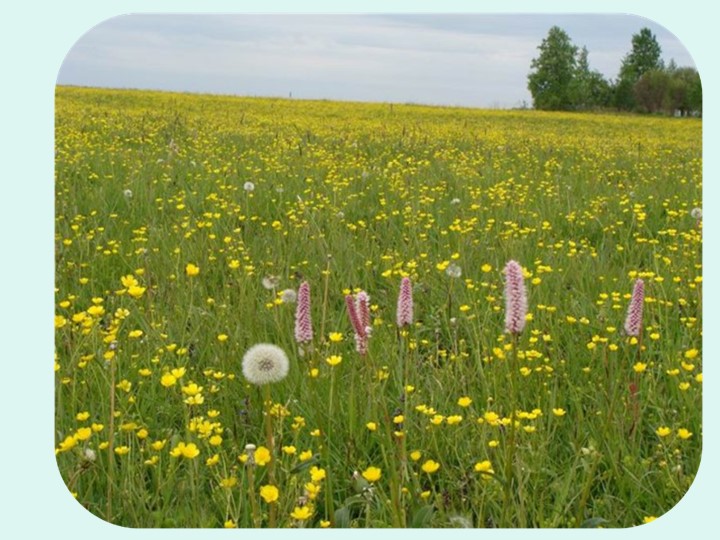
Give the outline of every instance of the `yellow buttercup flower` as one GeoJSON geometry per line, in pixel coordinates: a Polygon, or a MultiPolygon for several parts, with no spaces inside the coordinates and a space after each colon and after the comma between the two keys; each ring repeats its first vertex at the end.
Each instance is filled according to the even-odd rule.
{"type": "Polygon", "coordinates": [[[373,466],[370,466],[362,472],[362,477],[367,481],[372,483],[378,481],[381,477],[382,473],[381,469],[373,466]]]}
{"type": "Polygon", "coordinates": [[[279,498],[279,491],[277,487],[273,485],[265,485],[260,488],[260,495],[264,502],[270,504],[276,502],[279,498]]]}

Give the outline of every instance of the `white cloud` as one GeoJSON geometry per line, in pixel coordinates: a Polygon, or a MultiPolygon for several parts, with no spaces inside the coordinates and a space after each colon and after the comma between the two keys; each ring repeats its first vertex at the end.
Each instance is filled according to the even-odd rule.
{"type": "MultiPolygon", "coordinates": [[[[57,81],[63,84],[150,88],[258,95],[293,95],[297,97],[389,101],[407,101],[478,106],[512,106],[531,98],[526,88],[527,72],[538,45],[553,23],[567,29],[575,44],[589,46],[591,66],[613,77],[630,44],[631,34],[648,21],[635,17],[581,16],[350,16],[281,15],[277,16],[224,16],[132,15],[109,20],[88,32],[68,54],[57,81]]],[[[684,52],[678,42],[666,39],[672,51],[684,52]]]]}

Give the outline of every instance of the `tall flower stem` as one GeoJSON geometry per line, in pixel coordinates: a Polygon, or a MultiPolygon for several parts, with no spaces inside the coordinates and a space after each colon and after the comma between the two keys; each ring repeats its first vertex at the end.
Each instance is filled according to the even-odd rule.
{"type": "MultiPolygon", "coordinates": [[[[272,411],[272,402],[270,390],[270,385],[267,384],[263,386],[263,399],[264,421],[267,447],[270,453],[271,458],[268,464],[268,478],[270,484],[275,485],[275,460],[276,460],[273,428],[272,411]]],[[[276,504],[270,504],[269,513],[269,527],[274,528],[276,519],[276,504]]]]}
{"type": "Polygon", "coordinates": [[[325,464],[328,470],[326,481],[325,508],[327,519],[334,519],[333,482],[333,473],[331,465],[331,449],[332,431],[334,416],[335,372],[337,367],[331,367],[330,378],[330,384],[328,404],[328,413],[326,425],[325,442],[324,446],[325,464]]]}
{"type": "Polygon", "coordinates": [[[515,411],[517,407],[517,400],[514,381],[514,373],[517,368],[518,348],[519,335],[513,332],[512,337],[512,353],[508,369],[508,382],[510,401],[510,421],[507,438],[505,452],[504,477],[505,481],[504,488],[504,499],[502,516],[502,523],[509,527],[511,524],[507,522],[508,518],[508,514],[511,510],[511,500],[514,489],[515,477],[514,465],[516,446],[516,426],[515,411]]]}
{"type": "Polygon", "coordinates": [[[114,358],[110,360],[110,366],[109,401],[110,409],[108,425],[109,430],[108,441],[108,467],[106,511],[106,521],[112,524],[112,496],[114,477],[114,467],[115,463],[114,450],[114,430],[115,408],[115,367],[116,361],[114,358]]]}

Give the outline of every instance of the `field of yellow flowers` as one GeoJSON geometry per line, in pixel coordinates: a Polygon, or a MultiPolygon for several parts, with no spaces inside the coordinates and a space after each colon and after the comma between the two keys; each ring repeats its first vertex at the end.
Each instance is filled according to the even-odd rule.
{"type": "Polygon", "coordinates": [[[58,87],[56,97],[56,359],[56,460],[70,492],[90,513],[127,527],[630,527],[660,517],[681,499],[694,479],[702,449],[701,120],[262,99],[58,87]]]}

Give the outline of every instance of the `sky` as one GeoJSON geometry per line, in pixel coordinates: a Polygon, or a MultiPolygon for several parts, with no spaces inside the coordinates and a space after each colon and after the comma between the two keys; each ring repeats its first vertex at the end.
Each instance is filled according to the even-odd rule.
{"type": "Polygon", "coordinates": [[[101,23],[79,38],[64,60],[57,79],[58,84],[118,88],[135,88],[240,95],[427,104],[507,109],[533,103],[526,84],[530,65],[549,29],[556,24],[568,33],[574,45],[588,47],[590,67],[611,79],[617,76],[623,57],[631,50],[631,38],[645,26],[651,29],[660,45],[666,64],[672,58],[680,66],[695,66],[689,53],[670,31],[646,18],[630,15],[479,15],[139,15],[125,15],[101,23]]]}

